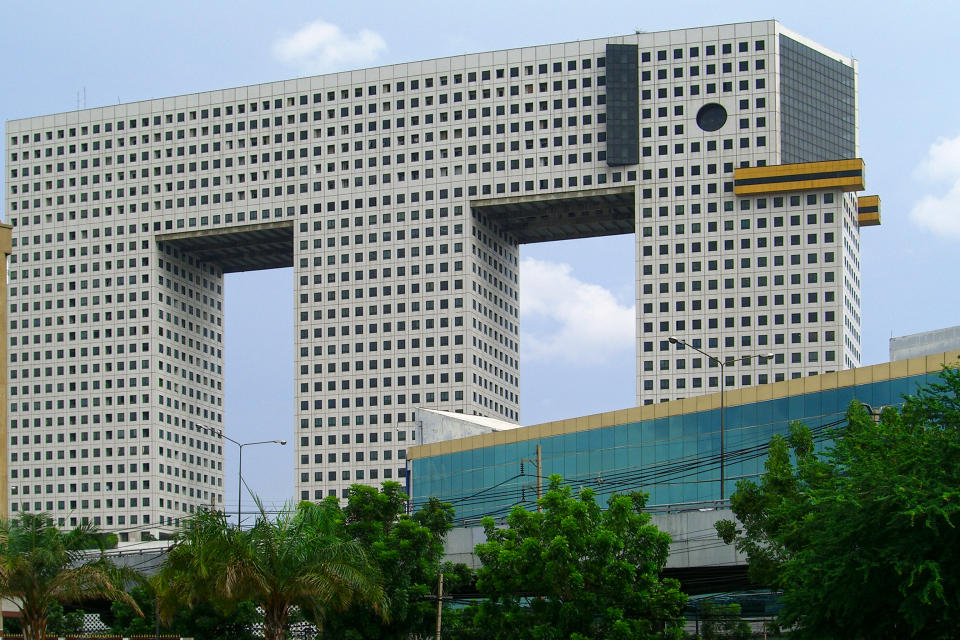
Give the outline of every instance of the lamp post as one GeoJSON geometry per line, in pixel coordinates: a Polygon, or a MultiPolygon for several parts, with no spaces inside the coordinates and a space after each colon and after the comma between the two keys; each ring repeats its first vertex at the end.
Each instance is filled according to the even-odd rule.
{"type": "Polygon", "coordinates": [[[242,443],[227,436],[222,431],[218,431],[205,427],[200,427],[237,445],[239,450],[238,463],[238,501],[237,516],[238,520],[237,525],[240,529],[241,515],[242,487],[243,486],[242,475],[242,452],[244,447],[249,446],[269,444],[278,444],[285,447],[287,440],[271,440],[242,443]]]}
{"type": "MultiPolygon", "coordinates": [[[[734,364],[755,356],[749,355],[734,359],[721,359],[702,350],[688,343],[684,340],[672,336],[668,338],[670,343],[693,349],[717,364],[721,368],[720,387],[720,500],[725,500],[725,366],[734,364]]],[[[775,354],[767,353],[760,357],[772,358],[775,354]]]]}
{"type": "Polygon", "coordinates": [[[239,448],[238,467],[238,509],[237,513],[238,521],[238,531],[240,528],[241,518],[242,480],[242,455],[243,447],[248,446],[268,444],[278,444],[282,446],[286,445],[286,440],[272,440],[242,443],[231,440],[233,442],[237,444],[239,448]]]}

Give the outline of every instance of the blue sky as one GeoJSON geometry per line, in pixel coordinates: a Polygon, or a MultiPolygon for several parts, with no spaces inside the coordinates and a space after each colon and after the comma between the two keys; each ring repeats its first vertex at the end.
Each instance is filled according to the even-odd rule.
{"type": "MultiPolygon", "coordinates": [[[[953,52],[960,5],[953,3],[815,2],[642,3],[638,2],[332,2],[191,2],[168,0],[162,3],[110,2],[34,2],[5,4],[0,30],[0,120],[73,110],[84,92],[89,107],[276,80],[315,73],[497,49],[629,33],[774,18],[798,32],[859,61],[861,154],[867,164],[867,192],[881,194],[884,226],[864,229],[862,242],[863,364],[886,361],[889,337],[960,324],[957,278],[960,268],[960,92],[953,52]]],[[[528,246],[523,248],[521,365],[522,421],[526,424],[629,406],[634,402],[633,287],[633,238],[623,237],[528,246]],[[604,310],[587,321],[570,304],[604,310]],[[573,292],[573,303],[561,306],[558,291],[573,292]]],[[[228,276],[226,294],[227,430],[238,441],[293,437],[292,276],[290,269],[228,276]]],[[[271,503],[292,497],[293,446],[247,449],[244,476],[271,503]]],[[[226,503],[236,494],[236,448],[227,449],[226,503]]]]}

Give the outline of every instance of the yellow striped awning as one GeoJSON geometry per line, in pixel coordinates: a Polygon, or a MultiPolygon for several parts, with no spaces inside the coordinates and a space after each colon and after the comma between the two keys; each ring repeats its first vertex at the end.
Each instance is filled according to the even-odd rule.
{"type": "Polygon", "coordinates": [[[881,206],[879,195],[869,195],[867,196],[862,196],[858,198],[858,219],[860,227],[869,226],[879,226],[881,222],[880,210],[881,206]]]}
{"type": "Polygon", "coordinates": [[[845,191],[859,191],[865,189],[865,178],[864,163],[862,159],[856,159],[751,167],[735,169],[734,176],[734,192],[738,195],[746,195],[806,190],[837,189],[845,191]]]}

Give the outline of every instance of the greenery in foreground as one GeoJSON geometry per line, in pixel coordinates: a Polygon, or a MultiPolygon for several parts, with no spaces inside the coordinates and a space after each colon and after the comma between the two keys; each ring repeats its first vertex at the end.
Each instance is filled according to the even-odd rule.
{"type": "Polygon", "coordinates": [[[746,640],[752,636],[750,625],[741,618],[741,608],[739,604],[733,603],[722,604],[707,600],[702,602],[698,616],[701,620],[699,630],[701,640],[716,640],[722,638],[727,638],[733,640],[746,640]]]}
{"type": "Polygon", "coordinates": [[[327,637],[354,640],[392,639],[405,640],[412,635],[428,635],[434,633],[436,604],[425,597],[434,592],[443,557],[443,540],[452,526],[454,512],[452,506],[433,498],[411,516],[405,513],[407,497],[397,482],[384,482],[381,491],[371,487],[355,485],[350,488],[346,506],[341,510],[337,498],[327,498],[323,506],[335,521],[338,537],[358,543],[367,550],[368,558],[382,576],[382,584],[389,606],[389,619],[377,615],[368,603],[359,602],[350,607],[343,615],[331,616],[326,620],[324,632],[327,637]]]}
{"type": "Polygon", "coordinates": [[[650,516],[642,511],[648,496],[639,492],[611,497],[605,510],[599,506],[591,489],[583,489],[575,496],[557,474],[550,478],[548,491],[538,502],[543,512],[530,512],[517,505],[511,510],[505,529],[497,528],[491,518],[483,520],[487,541],[475,548],[483,566],[477,572],[477,587],[483,599],[457,616],[456,621],[461,630],[452,637],[516,640],[587,639],[633,640],[681,637],[685,599],[677,581],[659,577],[667,559],[670,537],[650,523],[650,516]]]}
{"type": "MultiPolygon", "coordinates": [[[[437,602],[432,598],[439,570],[447,576],[447,590],[469,590],[473,577],[465,566],[441,565],[444,537],[452,526],[453,508],[433,499],[412,515],[404,514],[406,498],[397,483],[387,482],[380,491],[355,484],[344,507],[334,498],[320,504],[302,503],[271,522],[263,514],[250,532],[230,528],[220,513],[199,514],[190,520],[159,576],[162,618],[167,629],[206,640],[226,639],[243,606],[254,616],[253,605],[264,607],[266,640],[283,638],[290,618],[269,628],[270,605],[289,616],[294,605],[321,630],[321,636],[348,640],[401,639],[433,635],[437,602]],[[352,571],[363,573],[376,598],[348,589],[331,599],[345,585],[335,582],[322,586],[340,573],[320,568],[333,559],[353,558],[352,571]],[[207,621],[207,629],[197,629],[198,618],[207,621]]],[[[501,530],[485,521],[489,541],[476,549],[484,564],[476,584],[487,599],[463,611],[446,610],[443,635],[453,638],[679,638],[685,597],[675,581],[658,578],[667,558],[669,537],[656,529],[642,511],[647,496],[639,493],[611,498],[608,510],[602,510],[588,489],[574,497],[555,475],[542,502],[543,514],[515,508],[508,521],[509,529],[501,530]]],[[[114,605],[115,632],[136,634],[151,630],[151,612],[140,620],[122,605],[114,605]]],[[[151,596],[144,590],[136,596],[145,612],[151,596]]]]}
{"type": "MultiPolygon", "coordinates": [[[[309,531],[315,543],[333,545],[339,554],[345,549],[360,550],[387,606],[359,600],[340,612],[322,605],[290,612],[287,625],[303,618],[322,626],[322,637],[354,639],[373,638],[404,638],[432,631],[436,606],[424,597],[431,593],[443,554],[443,538],[452,526],[453,511],[450,506],[433,499],[412,515],[405,514],[406,498],[397,482],[384,482],[382,489],[353,485],[344,508],[335,497],[315,506],[307,502],[287,512],[287,518],[299,521],[291,527],[291,533],[309,531]]],[[[192,607],[178,606],[191,600],[181,589],[167,590],[160,630],[202,640],[242,640],[254,637],[249,627],[265,620],[256,612],[257,598],[243,599],[240,591],[218,592],[219,572],[230,570],[230,564],[210,554],[206,564],[208,585],[197,584],[192,607]]],[[[111,632],[124,635],[148,635],[154,632],[153,593],[145,589],[135,589],[133,595],[146,615],[140,617],[124,603],[113,603],[111,632]]],[[[274,548],[270,545],[258,545],[240,560],[254,563],[292,580],[294,574],[311,572],[310,566],[299,568],[302,552],[288,553],[296,566],[286,566],[282,558],[258,557],[263,551],[274,548]]],[[[180,544],[214,535],[219,539],[237,534],[221,519],[202,514],[188,523],[180,544]],[[203,527],[214,526],[204,534],[197,526],[203,527]]],[[[180,580],[180,570],[175,568],[179,551],[157,579],[160,585],[171,579],[180,580]]],[[[195,550],[206,546],[205,541],[186,554],[201,564],[195,550]]],[[[268,579],[278,583],[283,576],[275,575],[268,579]]],[[[290,534],[276,533],[278,537],[289,540],[290,534]]]]}
{"type": "Polygon", "coordinates": [[[263,629],[265,640],[284,640],[295,609],[321,629],[331,613],[344,611],[359,601],[367,604],[381,617],[388,617],[388,606],[380,573],[361,544],[337,536],[337,522],[326,505],[302,502],[295,507],[287,507],[272,520],[262,509],[253,527],[245,530],[230,526],[222,512],[202,512],[191,518],[170,551],[158,577],[161,619],[168,621],[184,606],[192,608],[202,604],[212,604],[229,613],[238,603],[250,601],[264,610],[263,629]]]}
{"type": "MultiPolygon", "coordinates": [[[[783,593],[779,624],[799,638],[954,638],[960,608],[958,531],[960,502],[960,371],[946,370],[941,381],[907,398],[901,410],[887,408],[876,422],[857,402],[850,406],[847,426],[832,435],[832,448],[818,453],[810,430],[795,423],[788,437],[773,437],[762,480],[741,482],[731,499],[737,520],[718,523],[718,533],[748,556],[752,578],[783,593]]],[[[381,491],[355,485],[344,508],[334,500],[288,508],[273,521],[262,512],[254,528],[240,532],[217,513],[200,513],[187,523],[158,580],[165,631],[211,640],[249,637],[250,624],[263,619],[267,640],[284,638],[295,606],[327,636],[355,640],[425,636],[432,632],[436,573],[441,570],[442,542],[452,523],[452,507],[434,500],[412,516],[403,514],[405,497],[395,483],[386,483],[381,491]],[[266,620],[255,612],[257,604],[266,610],[266,620]]],[[[614,496],[604,511],[588,489],[575,494],[554,475],[538,513],[514,507],[504,530],[484,521],[488,541],[475,549],[482,563],[475,582],[481,598],[468,608],[444,612],[444,636],[452,638],[569,639],[680,638],[685,597],[675,581],[660,579],[670,538],[650,524],[643,493],[614,496]]],[[[42,514],[24,514],[0,525],[0,595],[23,599],[23,634],[28,640],[75,629],[78,616],[63,613],[62,605],[97,599],[114,600],[114,632],[151,634],[153,594],[141,588],[124,594],[120,573],[101,556],[85,563],[82,553],[110,542],[89,527],[60,532],[42,514]]],[[[741,636],[746,632],[732,611],[724,611],[705,635],[741,636]]],[[[454,586],[469,592],[471,575],[464,568],[444,568],[454,586]]]]}
{"type": "Polygon", "coordinates": [[[0,522],[0,595],[18,602],[21,617],[19,622],[24,640],[42,640],[48,634],[48,624],[52,616],[56,624],[49,631],[67,630],[76,625],[76,618],[64,620],[62,605],[80,602],[94,598],[127,601],[135,610],[138,606],[124,590],[124,581],[131,575],[113,566],[102,554],[91,560],[89,551],[102,550],[104,539],[90,526],[83,526],[64,532],[55,527],[48,515],[24,513],[12,520],[0,522]]]}
{"type": "MultiPolygon", "coordinates": [[[[350,640],[425,637],[434,632],[436,599],[432,599],[438,571],[446,575],[446,591],[472,591],[474,576],[465,566],[442,565],[443,539],[452,526],[453,507],[433,499],[412,515],[404,514],[406,499],[397,483],[387,482],[381,490],[354,485],[344,508],[335,499],[288,508],[272,520],[262,511],[253,528],[242,531],[228,525],[222,513],[202,512],[188,520],[155,581],[134,581],[101,558],[83,565],[80,553],[107,540],[89,527],[63,533],[41,516],[26,516],[9,523],[0,574],[47,581],[47,599],[36,603],[28,594],[23,601],[46,620],[42,625],[24,615],[24,638],[42,637],[43,624],[48,635],[80,632],[82,612],[64,613],[61,603],[113,599],[109,618],[113,634],[152,636],[156,623],[155,604],[160,603],[161,632],[209,640],[253,640],[252,627],[263,623],[266,640],[285,638],[291,622],[304,618],[320,627],[320,636],[350,640]],[[128,595],[119,587],[134,586],[128,595]]],[[[588,489],[575,497],[556,475],[542,501],[543,514],[514,509],[505,531],[485,522],[489,541],[477,549],[484,563],[478,587],[488,600],[459,613],[447,607],[444,627],[446,637],[617,638],[678,638],[684,600],[676,582],[658,579],[666,559],[669,537],[650,525],[643,493],[614,497],[604,512],[588,489]]],[[[27,593],[7,586],[5,594],[27,593]]]]}
{"type": "MultiPolygon", "coordinates": [[[[81,608],[67,613],[59,602],[53,602],[47,612],[46,631],[46,638],[72,635],[77,635],[82,632],[85,613],[81,608]]],[[[18,635],[23,636],[23,625],[21,619],[13,617],[4,619],[3,631],[5,635],[18,635]]]]}
{"type": "MultiPolygon", "coordinates": [[[[254,625],[261,623],[263,619],[252,602],[244,600],[226,610],[205,602],[196,604],[193,608],[182,607],[165,622],[161,621],[160,634],[192,638],[196,640],[255,640],[259,637],[252,632],[254,625]]],[[[144,615],[139,615],[127,603],[116,601],[111,604],[111,614],[110,633],[123,637],[145,636],[152,638],[156,630],[155,593],[152,588],[136,587],[130,593],[144,615]]]]}
{"type": "Polygon", "coordinates": [[[809,429],[798,423],[792,425],[789,437],[773,437],[762,482],[741,481],[730,502],[739,522],[721,521],[717,527],[720,537],[747,555],[753,579],[783,593],[779,622],[800,638],[855,640],[873,638],[954,638],[960,621],[960,379],[957,369],[943,371],[942,382],[930,385],[905,399],[902,409],[885,408],[877,421],[856,401],[848,408],[847,426],[834,435],[832,448],[818,455],[809,429]]]}

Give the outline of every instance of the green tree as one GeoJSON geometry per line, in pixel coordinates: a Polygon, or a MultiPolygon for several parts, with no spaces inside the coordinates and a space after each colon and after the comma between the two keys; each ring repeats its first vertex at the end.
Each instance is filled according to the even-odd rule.
{"type": "Polygon", "coordinates": [[[344,615],[328,620],[325,630],[330,636],[349,640],[406,639],[412,634],[431,634],[435,623],[435,604],[423,598],[434,590],[443,554],[443,541],[453,522],[453,507],[432,497],[420,510],[411,515],[405,513],[407,497],[397,482],[384,482],[380,490],[369,486],[354,485],[350,488],[346,505],[341,512],[337,498],[328,498],[324,506],[335,513],[339,512],[343,523],[342,535],[364,547],[384,578],[384,588],[390,602],[390,617],[388,622],[373,614],[368,605],[356,604],[344,615]]]}
{"type": "MultiPolygon", "coordinates": [[[[197,640],[256,640],[252,628],[263,620],[252,601],[245,601],[225,609],[208,602],[199,602],[193,608],[183,607],[174,613],[168,623],[161,622],[160,629],[163,634],[193,638],[197,640]]],[[[156,628],[154,590],[144,587],[136,587],[129,592],[145,615],[140,616],[125,602],[114,602],[111,606],[112,620],[110,626],[111,633],[123,637],[147,636],[152,637],[156,628]]]]}
{"type": "Polygon", "coordinates": [[[118,601],[111,603],[110,611],[112,618],[110,625],[111,633],[125,637],[138,636],[143,636],[153,633],[155,629],[155,606],[153,593],[144,586],[138,586],[131,590],[129,594],[143,615],[138,615],[130,604],[118,601]]]}
{"type": "MultiPolygon", "coordinates": [[[[46,631],[47,637],[57,637],[81,634],[84,620],[84,611],[79,609],[68,612],[58,602],[54,602],[48,609],[46,631]]],[[[23,626],[19,618],[11,618],[4,621],[4,633],[8,635],[23,635],[23,626]]],[[[135,613],[131,608],[131,612],[135,617],[135,613]]]]}
{"type": "Polygon", "coordinates": [[[83,628],[85,613],[82,609],[76,609],[68,612],[64,610],[63,606],[58,603],[54,603],[51,607],[48,617],[47,630],[48,635],[53,635],[59,637],[69,635],[76,635],[81,633],[83,628]]]}
{"type": "MultiPolygon", "coordinates": [[[[487,640],[488,636],[483,631],[474,628],[473,621],[476,608],[461,605],[476,592],[476,576],[473,570],[465,564],[459,563],[444,562],[440,567],[443,577],[443,590],[445,603],[442,614],[442,637],[452,638],[458,640],[487,640]]],[[[431,600],[430,605],[431,617],[426,632],[420,636],[432,637],[435,632],[436,600],[431,600]]],[[[431,590],[435,596],[437,586],[433,585],[431,590]]]]}
{"type": "Polygon", "coordinates": [[[124,600],[139,612],[136,604],[123,589],[124,580],[133,577],[131,573],[114,567],[101,553],[95,558],[90,557],[90,551],[102,550],[103,539],[92,526],[83,526],[64,532],[53,526],[52,521],[46,514],[23,514],[12,520],[0,522],[0,594],[17,602],[21,615],[22,635],[27,640],[40,640],[45,637],[51,614],[63,614],[60,605],[76,603],[92,599],[124,600]]]}
{"type": "Polygon", "coordinates": [[[741,619],[741,606],[736,603],[719,603],[710,600],[706,600],[700,603],[699,613],[700,625],[700,637],[704,640],[718,640],[726,638],[734,640],[746,640],[750,638],[752,633],[749,624],[741,619]]]}
{"type": "Polygon", "coordinates": [[[367,602],[375,612],[386,615],[387,607],[379,573],[369,561],[362,545],[336,537],[337,520],[327,507],[303,501],[296,508],[288,507],[271,520],[262,507],[253,527],[244,531],[230,526],[221,512],[202,512],[189,519],[170,552],[160,574],[161,619],[170,621],[182,604],[194,608],[202,602],[218,603],[225,612],[247,599],[264,609],[264,636],[266,640],[283,640],[288,629],[292,610],[297,607],[306,618],[321,628],[330,613],[347,609],[357,601],[367,602]]]}
{"type": "Polygon", "coordinates": [[[721,521],[717,526],[720,537],[747,555],[753,579],[783,592],[779,623],[802,638],[954,638],[960,619],[960,410],[960,371],[946,368],[938,381],[905,398],[902,409],[885,408],[876,421],[857,401],[850,404],[846,425],[833,434],[833,445],[817,454],[809,428],[794,423],[788,438],[774,436],[761,482],[741,481],[730,502],[738,521],[721,521]]]}
{"type": "Polygon", "coordinates": [[[682,611],[686,601],[677,581],[659,577],[667,559],[670,537],[650,523],[650,516],[643,511],[648,495],[639,492],[610,497],[606,511],[600,508],[591,489],[582,489],[576,497],[556,474],[550,478],[548,491],[538,502],[543,512],[529,512],[517,505],[510,512],[505,529],[497,528],[491,518],[483,520],[487,541],[475,548],[482,565],[478,571],[477,588],[486,599],[473,608],[473,627],[488,638],[541,640],[601,638],[615,640],[682,637],[682,611]]]}

